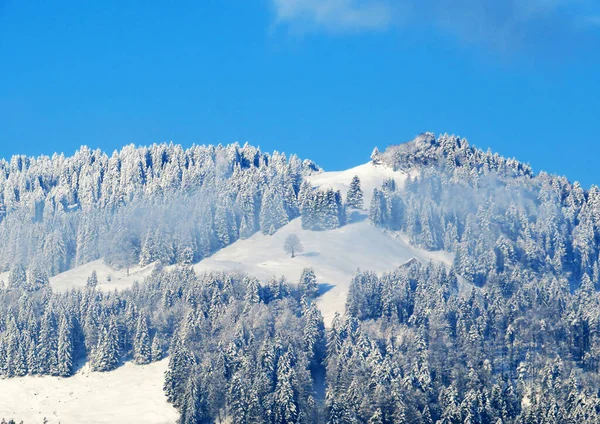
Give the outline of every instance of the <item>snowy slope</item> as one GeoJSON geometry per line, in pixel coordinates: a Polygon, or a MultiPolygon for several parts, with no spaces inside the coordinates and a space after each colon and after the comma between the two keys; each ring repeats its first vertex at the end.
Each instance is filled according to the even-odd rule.
{"type": "Polygon", "coordinates": [[[395,171],[388,167],[380,165],[374,165],[370,162],[347,170],[342,171],[324,172],[308,176],[307,179],[314,187],[331,188],[336,190],[340,190],[344,198],[351,182],[352,178],[357,174],[361,182],[361,187],[364,193],[365,205],[367,209],[371,200],[373,189],[380,186],[385,179],[393,178],[399,186],[402,186],[407,176],[404,172],[395,171]]]}
{"type": "Polygon", "coordinates": [[[163,375],[168,365],[168,358],[159,362],[142,366],[127,363],[116,370],[108,373],[91,373],[84,368],[75,375],[68,378],[30,376],[0,380],[0,418],[14,418],[18,422],[22,420],[27,424],[41,424],[45,416],[49,423],[75,424],[92,423],[96,424],[109,423],[129,424],[134,423],[161,424],[174,424],[180,415],[167,401],[162,389],[164,379],[163,375]]]}
{"type": "Polygon", "coordinates": [[[271,236],[258,233],[248,239],[236,242],[195,265],[196,271],[224,270],[245,272],[255,276],[264,281],[273,276],[285,276],[292,284],[297,282],[304,267],[314,268],[323,293],[317,302],[328,325],[336,311],[343,313],[349,283],[358,268],[380,272],[390,271],[408,261],[414,257],[424,262],[431,260],[440,261],[450,264],[453,258],[447,253],[429,252],[412,247],[398,235],[372,226],[363,214],[362,221],[350,224],[338,229],[320,232],[302,230],[300,219],[294,220],[271,236]],[[283,246],[286,236],[293,233],[298,235],[304,247],[304,253],[292,258],[283,251],[283,246]]]}
{"type": "Polygon", "coordinates": [[[65,291],[74,288],[80,288],[85,286],[88,277],[96,270],[98,281],[98,288],[105,291],[110,291],[116,289],[121,289],[130,287],[136,281],[143,282],[144,278],[152,272],[153,265],[142,267],[135,267],[131,268],[128,277],[126,269],[116,270],[107,265],[100,259],[74,268],[70,270],[50,278],[50,283],[53,289],[57,291],[65,291]]]}

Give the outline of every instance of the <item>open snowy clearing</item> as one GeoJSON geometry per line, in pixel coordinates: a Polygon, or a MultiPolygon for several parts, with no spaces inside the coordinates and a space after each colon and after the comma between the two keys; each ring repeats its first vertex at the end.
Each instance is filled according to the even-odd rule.
{"type": "Polygon", "coordinates": [[[100,259],[74,268],[70,270],[50,278],[50,283],[53,289],[57,291],[65,291],[74,288],[78,288],[85,287],[87,279],[91,275],[93,271],[96,271],[98,279],[98,288],[105,291],[110,291],[116,289],[122,289],[130,287],[136,281],[143,282],[144,278],[152,273],[153,265],[142,267],[132,267],[129,271],[129,276],[126,269],[116,270],[107,265],[100,259]]]}
{"type": "Polygon", "coordinates": [[[85,367],[72,377],[68,378],[30,376],[0,380],[0,418],[13,418],[18,422],[22,420],[25,424],[41,424],[45,416],[49,423],[76,424],[99,423],[121,423],[174,424],[180,414],[167,401],[162,389],[164,372],[167,370],[168,358],[156,363],[141,366],[128,362],[118,369],[108,373],[91,372],[85,367]]]}
{"type": "Polygon", "coordinates": [[[429,252],[412,247],[396,234],[385,231],[370,224],[363,215],[360,222],[350,224],[338,229],[320,232],[309,231],[301,229],[301,220],[297,218],[271,236],[258,233],[245,240],[240,240],[193,266],[197,272],[216,270],[238,271],[253,275],[264,281],[274,276],[285,276],[291,283],[297,283],[304,267],[313,267],[323,294],[318,300],[318,305],[328,326],[336,311],[343,314],[349,284],[357,269],[385,272],[390,271],[415,257],[424,263],[433,260],[450,264],[453,258],[450,254],[439,252],[429,252]],[[298,234],[305,251],[292,259],[283,249],[284,239],[290,234],[298,234]]]}

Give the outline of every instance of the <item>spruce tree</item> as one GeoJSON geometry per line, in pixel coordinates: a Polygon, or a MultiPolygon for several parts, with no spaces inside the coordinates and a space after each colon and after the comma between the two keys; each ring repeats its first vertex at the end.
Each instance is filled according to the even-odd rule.
{"type": "Polygon", "coordinates": [[[305,296],[308,298],[313,298],[317,297],[319,293],[319,289],[316,276],[313,268],[304,268],[301,275],[298,287],[301,296],[305,296]]]}
{"type": "Polygon", "coordinates": [[[141,313],[138,319],[134,341],[134,361],[138,364],[149,364],[152,360],[152,353],[149,333],[148,328],[147,321],[143,313],[141,313]]]}
{"type": "Polygon", "coordinates": [[[98,278],[95,269],[87,280],[86,283],[86,287],[93,289],[97,287],[98,283],[98,278]]]}
{"type": "Polygon", "coordinates": [[[359,177],[355,175],[352,180],[349,187],[346,198],[346,204],[350,207],[358,209],[362,209],[364,205],[363,194],[359,177]]]}
{"type": "Polygon", "coordinates": [[[61,319],[58,336],[58,349],[57,356],[58,354],[57,375],[64,377],[70,376],[73,371],[73,350],[72,329],[67,317],[63,316],[61,319]]]}
{"type": "Polygon", "coordinates": [[[119,332],[117,323],[115,319],[111,318],[108,327],[104,327],[95,350],[92,365],[93,370],[102,372],[114,370],[118,366],[120,359],[119,336],[119,332]]]}
{"type": "Polygon", "coordinates": [[[155,334],[152,341],[151,350],[151,358],[152,362],[156,362],[161,360],[163,357],[163,353],[160,339],[158,335],[159,334],[155,334]]]}
{"type": "Polygon", "coordinates": [[[39,341],[37,350],[38,352],[39,370],[41,374],[45,374],[58,375],[58,335],[56,331],[57,327],[54,314],[49,309],[43,315],[41,324],[39,341]]]}

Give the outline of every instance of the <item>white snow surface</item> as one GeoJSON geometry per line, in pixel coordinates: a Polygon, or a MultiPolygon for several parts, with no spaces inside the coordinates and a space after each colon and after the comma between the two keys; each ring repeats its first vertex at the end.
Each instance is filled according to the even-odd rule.
{"type": "Polygon", "coordinates": [[[85,287],[88,277],[90,277],[93,271],[96,271],[98,279],[98,284],[97,288],[106,291],[111,291],[117,289],[122,289],[130,287],[136,281],[142,283],[145,277],[152,273],[153,265],[149,265],[145,267],[131,267],[127,276],[127,269],[114,269],[109,266],[101,259],[73,268],[50,278],[50,283],[53,289],[58,292],[65,291],[75,288],[80,288],[85,287]]]}
{"type": "Polygon", "coordinates": [[[41,424],[45,416],[49,423],[74,424],[102,423],[132,424],[136,423],[153,424],[174,424],[180,416],[175,408],[168,403],[162,389],[164,374],[168,365],[168,358],[158,362],[141,366],[128,362],[116,370],[106,373],[90,372],[86,366],[70,378],[30,376],[0,380],[0,417],[7,419],[14,418],[16,422],[22,421],[26,424],[41,424]]]}
{"type": "Polygon", "coordinates": [[[296,219],[270,236],[259,233],[245,240],[240,240],[193,266],[197,272],[216,270],[237,271],[253,275],[264,281],[274,276],[284,276],[292,283],[297,283],[304,267],[313,267],[323,294],[318,299],[317,303],[328,326],[336,311],[343,315],[349,284],[357,269],[370,270],[380,273],[390,271],[414,258],[426,264],[429,260],[440,261],[450,265],[452,259],[451,255],[440,252],[428,252],[411,246],[397,234],[380,229],[370,224],[363,215],[362,221],[350,224],[338,229],[320,232],[302,230],[300,219],[296,219]],[[304,252],[292,258],[283,251],[284,238],[293,233],[298,235],[304,247],[304,252]]]}

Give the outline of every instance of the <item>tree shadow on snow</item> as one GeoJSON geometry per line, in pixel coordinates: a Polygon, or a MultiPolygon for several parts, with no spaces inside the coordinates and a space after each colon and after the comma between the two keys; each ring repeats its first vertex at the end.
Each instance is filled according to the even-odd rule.
{"type": "Polygon", "coordinates": [[[72,374],[74,375],[80,371],[81,369],[85,367],[88,362],[88,360],[87,356],[82,357],[84,358],[80,358],[74,361],[72,369],[72,374]]]}
{"type": "Polygon", "coordinates": [[[335,286],[328,283],[320,283],[322,284],[318,284],[319,297],[320,296],[322,296],[333,288],[335,287],[335,286]]]}
{"type": "Polygon", "coordinates": [[[318,252],[308,252],[303,254],[300,256],[311,257],[315,257],[320,255],[320,253],[318,252]]]}
{"type": "Polygon", "coordinates": [[[361,222],[366,220],[368,216],[364,211],[354,210],[352,210],[348,215],[347,217],[348,223],[356,223],[361,222]]]}

